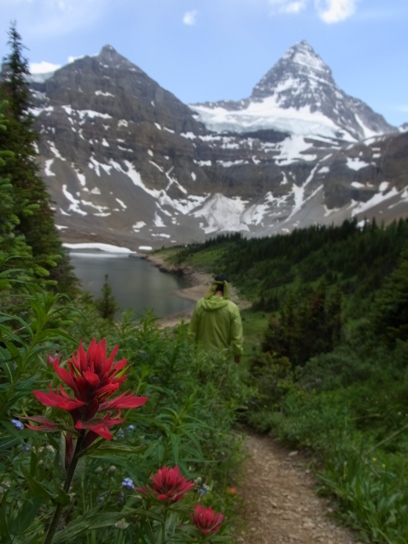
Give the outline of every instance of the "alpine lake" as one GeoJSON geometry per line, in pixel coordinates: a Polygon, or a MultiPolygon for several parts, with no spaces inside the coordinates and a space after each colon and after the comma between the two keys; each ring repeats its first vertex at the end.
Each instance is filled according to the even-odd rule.
{"type": "Polygon", "coordinates": [[[120,309],[119,315],[129,309],[133,311],[140,319],[148,309],[156,316],[160,318],[178,314],[193,307],[193,302],[179,297],[175,294],[176,290],[185,288],[189,286],[188,282],[183,278],[175,274],[162,272],[146,260],[131,254],[121,253],[110,253],[93,250],[70,250],[69,254],[71,264],[74,268],[74,272],[80,281],[82,288],[96,298],[101,298],[106,275],[116,301],[120,309]]]}

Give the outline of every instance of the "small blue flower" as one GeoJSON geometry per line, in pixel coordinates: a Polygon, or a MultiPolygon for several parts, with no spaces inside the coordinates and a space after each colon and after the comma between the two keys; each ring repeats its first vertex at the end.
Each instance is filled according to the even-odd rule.
{"type": "Polygon", "coordinates": [[[130,478],[124,478],[124,480],[122,482],[122,486],[128,489],[133,489],[134,485],[132,479],[130,478]]]}
{"type": "Polygon", "coordinates": [[[123,429],[119,429],[119,431],[118,431],[116,436],[119,438],[124,438],[124,433],[123,429]]]}
{"type": "Polygon", "coordinates": [[[11,422],[16,428],[20,430],[24,429],[24,424],[20,421],[16,419],[12,419],[11,422]]]}
{"type": "Polygon", "coordinates": [[[128,429],[132,431],[135,429],[135,426],[131,424],[132,425],[128,425],[128,429]]]}

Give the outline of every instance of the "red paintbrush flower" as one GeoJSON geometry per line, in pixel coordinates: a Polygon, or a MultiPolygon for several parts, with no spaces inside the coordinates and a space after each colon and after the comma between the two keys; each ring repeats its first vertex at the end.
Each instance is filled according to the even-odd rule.
{"type": "Polygon", "coordinates": [[[144,488],[135,488],[136,490],[146,494],[155,494],[159,500],[175,502],[181,500],[188,491],[194,487],[194,482],[188,482],[181,474],[178,466],[171,468],[164,467],[159,469],[157,473],[151,477],[153,484],[153,490],[149,485],[144,488]]]}
{"type": "Polygon", "coordinates": [[[43,425],[31,426],[33,425],[26,424],[26,427],[32,430],[39,430],[45,432],[56,432],[63,429],[65,425],[59,425],[55,422],[43,416],[39,416],[23,417],[20,416],[21,419],[26,419],[43,425]]]}
{"type": "Polygon", "coordinates": [[[210,507],[205,508],[201,504],[197,504],[194,511],[192,519],[194,523],[201,532],[204,535],[218,532],[224,519],[224,515],[216,512],[210,507]]]}
{"type": "MultiPolygon", "coordinates": [[[[83,347],[81,340],[77,355],[73,354],[68,363],[68,371],[60,366],[60,359],[56,358],[53,362],[54,369],[60,377],[74,393],[74,398],[70,397],[61,385],[55,391],[50,387],[48,393],[36,390],[33,395],[44,405],[58,408],[68,411],[71,415],[76,429],[88,429],[92,434],[85,440],[88,445],[92,442],[91,438],[94,434],[94,440],[98,435],[110,440],[113,435],[109,432],[109,428],[126,420],[120,418],[120,410],[114,418],[110,412],[103,418],[94,417],[99,413],[115,409],[138,408],[147,401],[147,397],[136,396],[126,392],[111,400],[106,400],[114,394],[126,379],[126,358],[115,363],[114,358],[118,349],[117,345],[108,358],[106,354],[106,343],[105,339],[98,343],[94,338],[86,352],[83,347]]],[[[55,423],[50,420],[44,421],[34,417],[29,419],[44,425],[28,427],[35,430],[45,430],[49,432],[61,428],[55,423]]]]}
{"type": "Polygon", "coordinates": [[[76,425],[76,429],[89,429],[91,432],[101,436],[109,440],[114,436],[109,432],[109,428],[113,426],[124,422],[125,418],[120,420],[120,412],[118,412],[116,416],[112,417],[109,413],[102,418],[96,418],[86,421],[78,421],[76,425]]]}

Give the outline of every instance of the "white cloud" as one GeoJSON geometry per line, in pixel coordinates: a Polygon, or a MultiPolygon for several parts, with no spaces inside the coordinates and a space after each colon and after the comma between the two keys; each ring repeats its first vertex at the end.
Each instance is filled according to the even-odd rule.
{"type": "Polygon", "coordinates": [[[53,64],[45,61],[43,61],[39,63],[34,63],[30,64],[30,73],[33,74],[42,74],[52,72],[60,68],[60,65],[53,64]]]}
{"type": "MultiPolygon", "coordinates": [[[[335,23],[346,19],[355,13],[356,4],[361,0],[314,0],[314,5],[318,15],[326,24],[335,23]]],[[[269,0],[268,2],[272,9],[272,15],[279,14],[298,14],[305,9],[312,2],[309,0],[269,0]]]]}
{"type": "Polygon", "coordinates": [[[195,25],[197,20],[197,14],[198,14],[197,10],[193,10],[185,13],[183,17],[183,23],[187,25],[195,25]]]}
{"type": "Polygon", "coordinates": [[[301,11],[306,7],[308,0],[269,0],[269,4],[271,5],[272,9],[272,13],[282,13],[295,14],[301,11]]]}
{"type": "Polygon", "coordinates": [[[329,24],[339,22],[344,20],[352,16],[355,12],[356,5],[359,0],[315,0],[315,6],[319,16],[323,21],[329,24]]]}

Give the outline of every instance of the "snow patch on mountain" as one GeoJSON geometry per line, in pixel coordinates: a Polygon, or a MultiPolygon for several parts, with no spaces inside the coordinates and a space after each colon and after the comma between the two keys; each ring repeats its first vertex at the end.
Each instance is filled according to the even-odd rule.
{"type": "Polygon", "coordinates": [[[368,166],[370,166],[370,164],[358,158],[353,158],[347,157],[347,167],[350,169],[357,171],[368,166]]]}
{"type": "MultiPolygon", "coordinates": [[[[292,108],[282,109],[274,95],[261,101],[251,102],[244,109],[232,111],[222,107],[214,107],[203,105],[190,105],[191,109],[197,113],[208,129],[219,133],[228,132],[245,133],[271,129],[296,135],[308,136],[317,134],[331,138],[336,138],[339,128],[334,122],[319,111],[313,111],[307,106],[298,109],[292,108]]],[[[345,134],[345,138],[349,141],[356,141],[350,134],[345,134]]]]}
{"type": "Polygon", "coordinates": [[[208,227],[203,227],[204,232],[207,234],[214,232],[222,232],[249,231],[248,226],[241,220],[241,215],[245,208],[245,202],[240,198],[228,198],[218,192],[206,201],[202,207],[192,214],[196,217],[204,217],[208,223],[208,227]]]}
{"type": "Polygon", "coordinates": [[[351,214],[353,218],[355,215],[363,213],[373,207],[383,203],[383,202],[392,198],[396,196],[400,193],[396,187],[393,187],[390,191],[383,193],[381,190],[370,199],[366,202],[361,202],[359,203],[355,202],[355,206],[351,214]]]}

